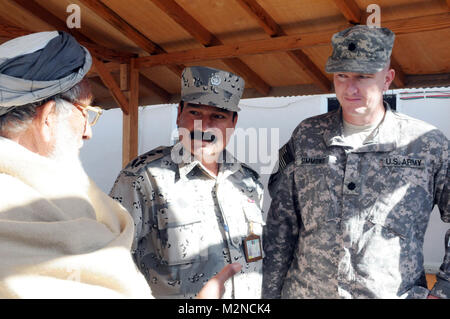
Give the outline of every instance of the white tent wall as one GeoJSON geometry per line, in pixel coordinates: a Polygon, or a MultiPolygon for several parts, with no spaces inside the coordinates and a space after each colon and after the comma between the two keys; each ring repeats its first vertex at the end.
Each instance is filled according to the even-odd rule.
{"type": "MultiPolygon", "coordinates": [[[[309,117],[327,112],[327,98],[335,95],[319,95],[315,96],[249,99],[241,100],[239,116],[236,131],[227,148],[232,154],[258,171],[265,188],[264,211],[266,215],[270,203],[270,197],[267,190],[267,183],[278,158],[278,149],[288,141],[292,132],[301,121],[309,117]]],[[[81,151],[81,160],[88,174],[105,193],[109,192],[121,168],[122,113],[118,108],[104,112],[98,123],[93,128],[93,139],[87,141],[81,151]]],[[[177,105],[173,104],[139,107],[139,155],[161,145],[171,145],[176,135],[176,123],[177,105]]],[[[402,100],[397,97],[397,111],[431,123],[441,130],[450,138],[450,99],[427,98],[412,100],[402,100]]],[[[436,207],[432,213],[429,225],[425,237],[424,251],[425,255],[425,266],[428,273],[436,273],[444,257],[444,235],[449,226],[440,220],[439,212],[436,207]]],[[[404,92],[409,90],[388,92],[395,93],[404,92]]],[[[423,92],[434,92],[430,90],[423,92]]]]}

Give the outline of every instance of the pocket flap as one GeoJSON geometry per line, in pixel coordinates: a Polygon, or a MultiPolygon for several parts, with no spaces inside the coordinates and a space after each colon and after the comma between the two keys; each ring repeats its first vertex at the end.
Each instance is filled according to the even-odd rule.
{"type": "Polygon", "coordinates": [[[411,225],[407,223],[402,222],[399,217],[393,216],[373,216],[373,215],[368,218],[368,220],[374,224],[376,224],[380,225],[392,233],[392,234],[400,237],[403,238],[407,237],[408,234],[411,229],[411,225]]]}
{"type": "Polygon", "coordinates": [[[254,203],[246,203],[243,208],[247,221],[250,222],[259,223],[257,224],[265,225],[265,223],[263,220],[261,209],[254,203]]]}
{"type": "Polygon", "coordinates": [[[201,222],[201,219],[197,211],[192,211],[187,209],[180,211],[178,210],[176,211],[168,209],[162,209],[158,215],[158,229],[164,229],[174,227],[180,227],[178,226],[188,225],[201,222]]]}

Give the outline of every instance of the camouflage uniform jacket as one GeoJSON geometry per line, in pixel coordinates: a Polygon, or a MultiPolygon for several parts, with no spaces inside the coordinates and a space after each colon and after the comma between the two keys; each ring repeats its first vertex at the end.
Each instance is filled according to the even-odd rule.
{"type": "MultiPolygon", "coordinates": [[[[264,231],[263,298],[415,298],[426,297],[429,292],[426,288],[423,251],[424,236],[432,209],[437,203],[443,222],[450,222],[448,178],[448,140],[439,130],[426,123],[392,111],[388,107],[383,121],[357,150],[346,144],[342,136],[342,109],[305,120],[296,128],[289,142],[280,151],[281,156],[288,148],[292,160],[287,156],[280,157],[280,163],[288,162],[284,169],[272,175],[268,185],[272,200],[264,231]]],[[[449,243],[446,239],[446,258],[438,276],[438,281],[432,293],[441,297],[450,296],[449,243]]]]}
{"type": "Polygon", "coordinates": [[[193,298],[209,279],[220,271],[227,263],[238,262],[243,265],[242,271],[227,282],[224,298],[261,298],[262,260],[246,263],[242,244],[242,240],[249,235],[250,224],[255,234],[262,235],[263,218],[261,209],[263,188],[258,179],[258,174],[247,166],[234,160],[221,164],[217,178],[209,174],[198,161],[182,162],[174,161],[171,153],[173,148],[183,149],[180,142],[173,147],[165,147],[156,149],[138,157],[127,165],[119,175],[111,191],[110,195],[128,209],[134,219],[136,231],[132,252],[136,263],[148,282],[155,298],[193,298]]]}

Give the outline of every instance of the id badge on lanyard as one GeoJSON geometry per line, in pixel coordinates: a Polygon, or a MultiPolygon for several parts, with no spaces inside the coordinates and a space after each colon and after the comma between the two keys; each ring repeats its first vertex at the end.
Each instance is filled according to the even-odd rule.
{"type": "Polygon", "coordinates": [[[253,233],[253,224],[251,221],[250,226],[250,235],[246,237],[243,241],[244,250],[245,254],[246,260],[248,263],[253,262],[255,262],[262,259],[262,252],[261,237],[253,233]]]}

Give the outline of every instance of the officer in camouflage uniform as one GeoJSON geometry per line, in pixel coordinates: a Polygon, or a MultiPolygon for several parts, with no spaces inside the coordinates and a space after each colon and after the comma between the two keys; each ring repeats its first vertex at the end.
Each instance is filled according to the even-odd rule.
{"type": "Polygon", "coordinates": [[[431,292],[426,287],[423,251],[424,236],[433,206],[438,205],[443,222],[450,222],[448,174],[448,140],[438,129],[424,122],[393,111],[382,100],[382,92],[387,90],[396,73],[388,67],[395,35],[387,28],[372,28],[365,26],[355,26],[334,35],[332,39],[333,52],[326,65],[326,71],[334,74],[334,87],[341,106],[338,110],[307,119],[295,129],[290,140],[280,151],[280,169],[270,177],[269,189],[272,200],[264,232],[263,297],[268,298],[423,298],[435,296],[445,298],[450,296],[449,229],[445,241],[446,256],[437,276],[437,282],[431,292]]]}
{"type": "Polygon", "coordinates": [[[111,191],[110,195],[129,210],[134,219],[136,231],[132,252],[137,265],[146,278],[156,298],[193,298],[206,282],[227,264],[237,262],[242,264],[242,271],[226,282],[224,298],[261,298],[262,260],[247,262],[242,241],[251,234],[261,237],[263,223],[261,207],[263,189],[257,173],[246,165],[237,161],[224,150],[231,134],[220,134],[234,129],[237,121],[238,104],[244,89],[244,79],[226,71],[203,67],[188,67],[183,71],[181,84],[182,90],[177,122],[181,134],[180,141],[172,147],[161,147],[135,158],[120,173],[111,191]]]}

